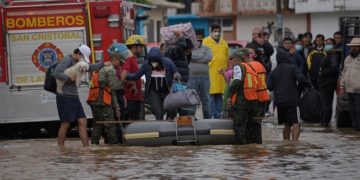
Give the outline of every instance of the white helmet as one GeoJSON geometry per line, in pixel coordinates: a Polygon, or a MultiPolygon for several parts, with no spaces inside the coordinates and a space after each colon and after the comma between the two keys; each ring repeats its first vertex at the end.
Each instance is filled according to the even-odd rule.
{"type": "Polygon", "coordinates": [[[90,59],[91,52],[90,48],[86,45],[82,45],[77,49],[79,49],[81,53],[82,53],[85,60],[85,62],[90,63],[89,57],[90,59]]]}

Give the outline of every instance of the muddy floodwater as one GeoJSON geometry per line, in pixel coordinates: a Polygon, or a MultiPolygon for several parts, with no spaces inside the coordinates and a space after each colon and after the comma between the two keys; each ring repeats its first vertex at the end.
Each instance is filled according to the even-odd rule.
{"type": "Polygon", "coordinates": [[[349,129],[324,128],[314,124],[302,126],[301,139],[300,143],[283,142],[281,136],[282,128],[274,123],[263,123],[263,135],[264,143],[260,145],[192,146],[139,147],[111,146],[103,145],[86,148],[81,147],[80,139],[74,138],[67,139],[65,148],[58,148],[56,139],[0,140],[0,179],[360,179],[360,133],[349,129]]]}

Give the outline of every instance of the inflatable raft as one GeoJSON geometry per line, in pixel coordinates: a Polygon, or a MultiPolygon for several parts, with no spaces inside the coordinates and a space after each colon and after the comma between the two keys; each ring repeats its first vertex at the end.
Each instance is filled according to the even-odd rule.
{"type": "Polygon", "coordinates": [[[195,120],[191,117],[181,117],[173,121],[146,121],[134,122],[130,124],[125,128],[124,137],[126,145],[135,146],[156,146],[192,144],[203,145],[235,144],[235,134],[233,128],[233,120],[217,119],[211,119],[195,120]]]}

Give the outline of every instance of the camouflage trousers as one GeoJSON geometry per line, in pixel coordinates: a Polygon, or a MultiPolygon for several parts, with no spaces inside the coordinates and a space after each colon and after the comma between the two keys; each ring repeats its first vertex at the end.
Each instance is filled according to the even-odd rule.
{"type": "Polygon", "coordinates": [[[249,106],[236,108],[233,108],[234,122],[234,128],[236,136],[236,138],[239,144],[248,144],[255,143],[260,144],[262,143],[261,126],[261,120],[255,120],[254,118],[258,113],[258,111],[259,107],[257,102],[251,102],[253,103],[249,103],[249,106]]]}
{"type": "Polygon", "coordinates": [[[110,106],[91,106],[91,108],[93,116],[93,128],[91,140],[91,144],[99,144],[100,137],[104,134],[106,139],[109,144],[115,144],[118,142],[117,138],[116,129],[116,125],[113,123],[95,123],[98,121],[114,121],[114,111],[112,107],[110,106]]]}

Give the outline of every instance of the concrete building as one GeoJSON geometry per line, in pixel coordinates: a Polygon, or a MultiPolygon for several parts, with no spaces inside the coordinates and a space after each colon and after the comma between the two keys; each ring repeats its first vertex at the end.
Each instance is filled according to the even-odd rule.
{"type": "Polygon", "coordinates": [[[148,42],[161,42],[160,28],[165,26],[166,25],[168,12],[167,10],[172,8],[176,9],[180,9],[185,8],[185,5],[181,3],[170,2],[165,0],[151,0],[152,6],[154,6],[154,8],[144,13],[150,17],[145,21],[143,26],[144,30],[143,34],[147,37],[148,42]]]}
{"type": "Polygon", "coordinates": [[[315,35],[320,33],[327,37],[332,37],[333,33],[337,31],[341,30],[348,39],[355,35],[359,35],[360,5],[360,1],[356,0],[295,0],[295,13],[306,13],[310,14],[309,22],[311,31],[315,35]],[[357,26],[354,26],[351,30],[351,26],[349,30],[349,28],[353,23],[357,23],[357,26]]]}

